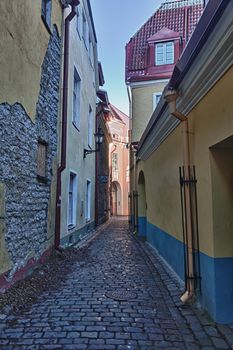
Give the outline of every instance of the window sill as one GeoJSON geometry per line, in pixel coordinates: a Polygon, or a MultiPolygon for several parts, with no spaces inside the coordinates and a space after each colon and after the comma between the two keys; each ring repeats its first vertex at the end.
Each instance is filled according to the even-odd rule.
{"type": "Polygon", "coordinates": [[[41,18],[49,34],[52,35],[52,32],[50,27],[48,23],[43,15],[41,15],[41,18]]]}
{"type": "Polygon", "coordinates": [[[80,132],[80,128],[77,126],[75,122],[72,122],[72,123],[76,130],[80,132]]]}
{"type": "Polygon", "coordinates": [[[68,231],[72,230],[77,226],[74,224],[69,224],[68,227],[68,231]]]}
{"type": "Polygon", "coordinates": [[[90,218],[86,218],[86,223],[88,223],[92,220],[90,218]]]}
{"type": "Polygon", "coordinates": [[[37,180],[42,183],[47,184],[48,182],[48,178],[40,175],[37,175],[37,180]]]}

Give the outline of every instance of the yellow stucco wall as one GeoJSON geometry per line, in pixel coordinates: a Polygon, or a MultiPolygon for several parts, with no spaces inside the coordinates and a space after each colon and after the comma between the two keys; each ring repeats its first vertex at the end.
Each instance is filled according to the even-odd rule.
{"type": "MultiPolygon", "coordinates": [[[[221,257],[233,256],[233,187],[232,183],[233,169],[232,163],[233,155],[233,147],[229,147],[223,151],[215,151],[215,160],[210,147],[233,135],[233,107],[232,92],[233,68],[231,68],[191,112],[189,116],[191,157],[192,163],[196,166],[197,184],[200,250],[210,256],[221,257]],[[216,156],[216,152],[221,152],[221,155],[216,156]]],[[[182,241],[182,235],[179,182],[178,172],[179,166],[183,164],[181,126],[179,125],[173,132],[147,160],[138,164],[138,174],[141,168],[144,168],[146,183],[147,218],[149,222],[155,225],[176,238],[182,241]]]]}
{"type": "Polygon", "coordinates": [[[182,141],[180,128],[176,128],[171,137],[166,139],[164,143],[153,153],[149,159],[145,161],[144,170],[146,181],[146,191],[147,213],[147,220],[151,223],[180,240],[182,240],[182,231],[181,220],[179,178],[179,166],[182,165],[182,141]]]}
{"type": "Polygon", "coordinates": [[[11,265],[9,255],[6,248],[5,241],[5,186],[4,184],[0,182],[0,275],[4,272],[10,269],[11,265]]]}
{"type": "Polygon", "coordinates": [[[144,131],[153,112],[153,93],[162,92],[166,84],[167,83],[158,83],[154,84],[140,87],[133,87],[132,90],[132,142],[139,141],[144,131]]]}
{"type": "MultiPolygon", "coordinates": [[[[17,102],[22,105],[31,119],[35,121],[36,104],[39,96],[41,75],[41,68],[47,49],[50,35],[41,17],[41,0],[9,0],[5,1],[0,1],[0,80],[0,103],[8,103],[12,105],[17,102]]],[[[0,219],[0,274],[10,269],[11,265],[5,242],[5,223],[4,219],[0,219]]],[[[48,246],[53,244],[56,186],[56,179],[54,175],[52,180],[51,193],[48,214],[48,236],[52,239],[48,242],[48,246]]],[[[52,0],[51,29],[55,23],[60,35],[62,30],[62,9],[59,0],[52,0]]],[[[0,217],[4,217],[5,213],[5,191],[4,184],[0,184],[0,217]]],[[[54,158],[53,167],[53,174],[56,174],[57,160],[54,158]]],[[[28,258],[33,256],[35,252],[29,252],[28,258]]]]}
{"type": "MultiPolygon", "coordinates": [[[[50,36],[41,18],[41,1],[37,0],[5,0],[0,2],[0,53],[0,103],[6,102],[12,104],[18,102],[22,104],[33,121],[35,118],[35,113],[40,87],[41,67],[45,54],[50,36]]],[[[52,0],[52,14],[51,23],[56,24],[59,31],[61,31],[62,15],[62,10],[58,0],[52,0]]]]}
{"type": "MultiPolygon", "coordinates": [[[[232,238],[233,226],[232,221],[227,223],[220,229],[216,229],[216,222],[219,209],[215,208],[214,215],[215,219],[213,221],[213,206],[212,204],[215,199],[216,193],[212,192],[212,178],[214,169],[211,166],[211,152],[208,148],[233,135],[233,107],[232,92],[233,68],[231,68],[211,90],[196,107],[191,113],[189,117],[193,120],[194,141],[193,145],[194,163],[196,166],[198,181],[198,188],[199,213],[200,211],[199,220],[200,236],[204,236],[203,243],[203,251],[209,253],[209,242],[212,238],[214,232],[214,255],[219,257],[232,256],[233,239],[232,238]],[[227,230],[226,225],[230,225],[227,230]],[[229,240],[231,234],[231,240],[229,240]]],[[[223,184],[218,186],[220,190],[224,189],[224,176],[220,180],[223,184]]],[[[232,167],[229,164],[229,173],[232,167]]]]}

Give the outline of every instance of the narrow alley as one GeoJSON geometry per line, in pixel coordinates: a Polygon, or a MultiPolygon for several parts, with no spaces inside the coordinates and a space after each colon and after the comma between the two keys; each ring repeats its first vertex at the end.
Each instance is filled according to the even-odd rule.
{"type": "Polygon", "coordinates": [[[35,350],[40,349],[146,349],[231,349],[233,341],[233,327],[217,326],[204,314],[189,306],[181,306],[179,299],[182,291],[175,277],[148,245],[136,239],[128,230],[128,221],[120,219],[112,219],[104,224],[91,241],[85,245],[83,259],[73,264],[71,273],[67,275],[56,289],[47,291],[41,295],[36,303],[26,312],[16,317],[10,313],[6,318],[0,319],[0,350],[23,349],[35,350]]]}

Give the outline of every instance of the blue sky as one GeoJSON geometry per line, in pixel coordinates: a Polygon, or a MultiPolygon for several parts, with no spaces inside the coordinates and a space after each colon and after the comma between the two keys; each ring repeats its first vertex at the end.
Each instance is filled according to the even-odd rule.
{"type": "Polygon", "coordinates": [[[105,84],[103,88],[107,91],[111,103],[127,114],[128,114],[128,100],[126,88],[124,80],[125,58],[125,45],[129,40],[151,15],[152,15],[162,2],[161,0],[108,0],[91,0],[91,4],[98,43],[98,57],[102,64],[105,80],[105,84]]]}

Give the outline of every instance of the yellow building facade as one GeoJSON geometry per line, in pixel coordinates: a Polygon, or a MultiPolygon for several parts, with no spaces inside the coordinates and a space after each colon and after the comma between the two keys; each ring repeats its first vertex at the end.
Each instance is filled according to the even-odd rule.
{"type": "Polygon", "coordinates": [[[56,185],[57,151],[57,131],[59,111],[61,59],[62,7],[59,0],[43,1],[19,0],[20,1],[9,0],[0,2],[0,48],[1,52],[0,77],[0,150],[0,159],[1,163],[0,176],[0,288],[4,289],[9,287],[12,283],[23,276],[26,271],[38,261],[45,258],[54,242],[54,226],[56,185]]]}
{"type": "MultiPolygon", "coordinates": [[[[190,174],[189,183],[196,188],[197,200],[192,202],[191,209],[194,238],[193,259],[197,265],[193,277],[196,281],[194,294],[216,322],[227,323],[233,322],[233,224],[232,220],[233,208],[232,166],[233,146],[233,104],[232,97],[233,62],[232,49],[233,27],[232,23],[233,3],[229,1],[221,4],[223,10],[221,15],[211,2],[207,5],[208,11],[204,11],[203,15],[179,63],[179,67],[176,66],[170,81],[140,140],[135,161],[136,167],[132,175],[132,188],[137,194],[138,202],[137,211],[132,213],[137,216],[137,233],[148,241],[170,265],[183,281],[187,282],[189,265],[185,264],[187,248],[187,243],[182,229],[182,212],[181,207],[185,208],[185,202],[181,203],[182,181],[178,168],[184,164],[183,151],[184,151],[182,122],[170,114],[166,96],[168,90],[176,90],[179,94],[176,103],[176,108],[180,115],[187,117],[190,154],[190,167],[195,166],[195,177],[190,174]],[[196,46],[200,38],[200,30],[204,37],[201,48],[196,46]],[[208,22],[210,13],[215,15],[215,19],[208,22]]],[[[183,221],[187,226],[187,221],[183,221]]]]}

